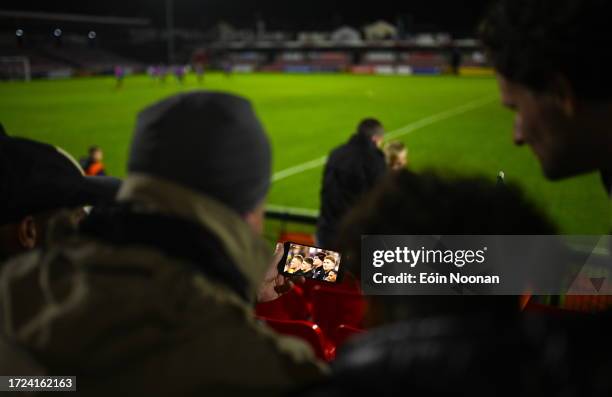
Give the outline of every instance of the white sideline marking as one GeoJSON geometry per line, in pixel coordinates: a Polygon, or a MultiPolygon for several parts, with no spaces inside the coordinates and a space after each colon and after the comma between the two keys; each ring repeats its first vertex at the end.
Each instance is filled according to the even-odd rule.
{"type": "Polygon", "coordinates": [[[325,164],[327,160],[327,155],[289,168],[288,168],[275,173],[272,177],[272,182],[276,182],[287,178],[294,175],[301,173],[308,170],[316,168],[325,164]]]}
{"type": "MultiPolygon", "coordinates": [[[[403,136],[423,128],[439,122],[481,107],[493,101],[498,95],[493,96],[488,96],[448,110],[429,116],[407,125],[397,130],[385,134],[385,140],[388,140],[403,136]]],[[[277,182],[295,175],[321,166],[325,164],[328,156],[324,156],[277,172],[272,176],[272,182],[277,182]]]]}
{"type": "Polygon", "coordinates": [[[317,217],[319,216],[319,211],[315,209],[302,208],[282,206],[273,204],[269,204],[265,206],[267,210],[284,213],[288,213],[294,215],[303,215],[317,217]]]}

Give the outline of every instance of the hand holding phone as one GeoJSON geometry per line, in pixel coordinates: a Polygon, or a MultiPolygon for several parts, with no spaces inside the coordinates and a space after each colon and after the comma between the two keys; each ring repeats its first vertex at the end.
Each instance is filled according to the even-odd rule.
{"type": "Polygon", "coordinates": [[[302,277],[297,276],[293,277],[289,277],[281,274],[278,268],[278,263],[284,255],[284,247],[282,243],[277,243],[271,264],[257,292],[257,302],[259,303],[272,301],[289,292],[292,290],[295,284],[303,284],[306,280],[302,277]]]}

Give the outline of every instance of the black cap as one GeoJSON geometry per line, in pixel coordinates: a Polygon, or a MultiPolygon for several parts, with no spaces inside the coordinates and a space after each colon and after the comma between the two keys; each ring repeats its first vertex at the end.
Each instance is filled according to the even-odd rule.
{"type": "Polygon", "coordinates": [[[63,208],[71,208],[88,205],[94,205],[112,201],[120,186],[121,181],[115,178],[85,177],[75,163],[53,146],[25,139],[5,136],[0,136],[0,197],[2,201],[0,205],[0,225],[18,222],[25,216],[63,208]]]}
{"type": "Polygon", "coordinates": [[[197,91],[174,96],[157,103],[142,111],[139,116],[128,162],[128,173],[142,173],[163,178],[177,183],[214,198],[242,214],[251,210],[264,198],[270,186],[271,152],[267,137],[251,105],[246,99],[229,94],[214,92],[197,91]]]}

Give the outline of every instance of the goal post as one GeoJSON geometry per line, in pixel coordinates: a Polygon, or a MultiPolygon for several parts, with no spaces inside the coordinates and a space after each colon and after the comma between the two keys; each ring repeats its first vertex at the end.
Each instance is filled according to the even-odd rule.
{"type": "Polygon", "coordinates": [[[27,82],[31,80],[31,66],[30,61],[28,57],[16,56],[0,56],[0,79],[7,80],[23,80],[27,82]]]}

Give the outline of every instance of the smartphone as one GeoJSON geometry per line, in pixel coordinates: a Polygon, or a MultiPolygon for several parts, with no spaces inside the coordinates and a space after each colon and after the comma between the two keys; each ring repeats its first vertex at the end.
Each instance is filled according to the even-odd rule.
{"type": "Polygon", "coordinates": [[[286,276],[302,276],[308,279],[330,283],[338,283],[342,280],[343,272],[341,264],[341,256],[338,252],[317,247],[298,244],[293,242],[284,242],[284,254],[278,265],[278,272],[286,276]]]}

